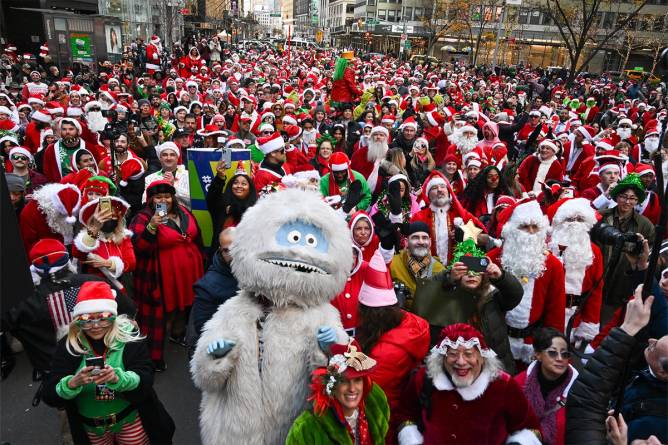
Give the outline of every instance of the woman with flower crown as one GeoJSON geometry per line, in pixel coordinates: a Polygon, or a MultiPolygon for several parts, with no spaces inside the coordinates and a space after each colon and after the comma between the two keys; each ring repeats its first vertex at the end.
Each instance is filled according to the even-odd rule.
{"type": "Polygon", "coordinates": [[[327,366],[316,369],[312,374],[311,393],[309,399],[312,403],[312,408],[303,412],[294,422],[287,437],[286,445],[299,445],[303,444],[316,445],[332,444],[365,445],[380,445],[385,443],[385,437],[388,430],[389,407],[383,390],[371,381],[369,374],[377,362],[362,352],[358,342],[352,338],[347,345],[335,344],[331,346],[331,357],[327,366]]]}

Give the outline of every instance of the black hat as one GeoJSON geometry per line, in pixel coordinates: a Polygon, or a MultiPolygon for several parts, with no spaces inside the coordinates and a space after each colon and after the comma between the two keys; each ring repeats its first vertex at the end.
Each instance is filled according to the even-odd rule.
{"type": "Polygon", "coordinates": [[[409,236],[415,233],[422,232],[429,234],[430,234],[430,230],[428,225],[424,222],[420,221],[415,221],[411,223],[410,223],[408,232],[408,236],[409,236]]]}

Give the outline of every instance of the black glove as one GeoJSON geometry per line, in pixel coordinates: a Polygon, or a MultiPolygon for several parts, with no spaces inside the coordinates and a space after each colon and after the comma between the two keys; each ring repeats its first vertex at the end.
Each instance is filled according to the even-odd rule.
{"type": "Polygon", "coordinates": [[[346,199],[342,207],[344,212],[347,214],[353,208],[361,201],[362,195],[362,183],[358,180],[354,180],[350,185],[348,190],[346,199]]]}
{"type": "Polygon", "coordinates": [[[391,249],[397,244],[397,233],[394,226],[382,212],[377,212],[372,217],[375,231],[380,240],[380,244],[386,251],[391,249]]]}
{"type": "Polygon", "coordinates": [[[394,215],[401,215],[401,204],[400,185],[400,181],[396,180],[388,184],[388,193],[387,195],[390,207],[391,213],[394,215]]]}

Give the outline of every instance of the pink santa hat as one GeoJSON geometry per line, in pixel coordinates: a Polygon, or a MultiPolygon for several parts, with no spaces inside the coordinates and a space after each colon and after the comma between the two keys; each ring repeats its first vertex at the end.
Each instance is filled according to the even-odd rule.
{"type": "Polygon", "coordinates": [[[376,250],[366,269],[363,283],[360,289],[358,299],[361,304],[371,307],[376,307],[391,306],[397,303],[397,298],[394,290],[393,281],[381,254],[380,250],[376,250]]]}

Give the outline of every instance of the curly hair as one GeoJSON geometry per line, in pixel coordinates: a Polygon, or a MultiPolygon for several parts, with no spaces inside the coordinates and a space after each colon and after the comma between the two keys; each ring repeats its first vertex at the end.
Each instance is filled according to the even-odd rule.
{"type": "Polygon", "coordinates": [[[501,195],[512,195],[508,188],[500,170],[495,165],[489,165],[482,170],[467,186],[464,190],[462,202],[468,211],[474,211],[478,204],[485,199],[485,192],[487,184],[487,175],[493,170],[499,174],[499,182],[498,186],[494,191],[495,198],[501,195]]]}

